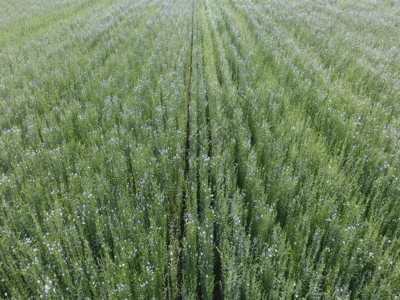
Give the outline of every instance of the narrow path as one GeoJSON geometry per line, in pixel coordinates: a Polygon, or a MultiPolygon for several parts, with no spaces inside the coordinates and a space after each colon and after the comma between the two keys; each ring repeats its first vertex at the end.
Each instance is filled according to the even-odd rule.
{"type": "MultiPolygon", "coordinates": [[[[218,220],[215,220],[213,225],[214,261],[214,269],[213,267],[214,275],[214,282],[213,299],[224,299],[223,291],[222,276],[222,268],[220,251],[219,250],[220,246],[218,224],[218,220]]],[[[208,94],[206,94],[207,105],[206,108],[206,114],[207,130],[209,150],[208,151],[208,157],[211,162],[212,160],[212,136],[211,123],[209,101],[208,94]]],[[[211,190],[211,202],[210,207],[213,212],[216,208],[216,189],[215,180],[210,167],[209,171],[209,175],[208,179],[211,190]]]]}
{"type": "Polygon", "coordinates": [[[177,278],[178,290],[178,295],[177,299],[184,299],[183,290],[184,280],[183,276],[185,263],[184,246],[183,241],[185,236],[186,220],[185,220],[187,209],[187,188],[188,176],[190,168],[190,150],[191,146],[190,139],[191,132],[190,127],[191,120],[190,109],[192,98],[192,75],[193,51],[194,29],[194,0],[192,3],[192,11],[190,51],[189,72],[188,78],[187,93],[187,114],[186,133],[185,154],[184,161],[185,159],[184,176],[184,189],[182,195],[182,203],[180,219],[179,247],[178,268],[177,278]]]}

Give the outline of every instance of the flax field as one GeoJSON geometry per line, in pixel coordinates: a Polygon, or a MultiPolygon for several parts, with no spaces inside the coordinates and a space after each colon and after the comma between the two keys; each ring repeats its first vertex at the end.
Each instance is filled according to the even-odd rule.
{"type": "Polygon", "coordinates": [[[400,0],[56,0],[0,0],[0,299],[335,299],[400,299],[400,0]]]}

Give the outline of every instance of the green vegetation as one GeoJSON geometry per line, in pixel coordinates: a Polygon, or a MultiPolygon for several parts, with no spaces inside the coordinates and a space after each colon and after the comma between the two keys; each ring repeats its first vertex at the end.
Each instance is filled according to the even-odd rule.
{"type": "Polygon", "coordinates": [[[240,0],[146,1],[112,0],[30,1],[18,0],[0,6],[0,298],[11,299],[396,299],[400,296],[400,52],[400,2],[393,0],[376,1],[240,0]]]}

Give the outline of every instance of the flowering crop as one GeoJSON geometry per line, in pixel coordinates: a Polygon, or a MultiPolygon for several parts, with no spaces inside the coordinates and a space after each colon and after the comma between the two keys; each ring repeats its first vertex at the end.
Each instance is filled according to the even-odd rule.
{"type": "Polygon", "coordinates": [[[400,296],[399,222],[400,214],[398,202],[400,187],[399,67],[398,16],[400,9],[398,1],[369,1],[247,0],[139,1],[117,0],[83,1],[20,1],[4,4],[0,13],[0,298],[13,299],[82,299],[282,299],[392,299],[400,296]]]}

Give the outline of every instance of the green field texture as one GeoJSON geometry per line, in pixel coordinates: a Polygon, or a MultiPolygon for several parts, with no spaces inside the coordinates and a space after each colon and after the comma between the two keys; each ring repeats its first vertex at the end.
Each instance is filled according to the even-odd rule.
{"type": "Polygon", "coordinates": [[[400,2],[396,0],[281,0],[45,0],[0,1],[0,299],[399,299],[400,293],[400,72],[400,2]]]}

